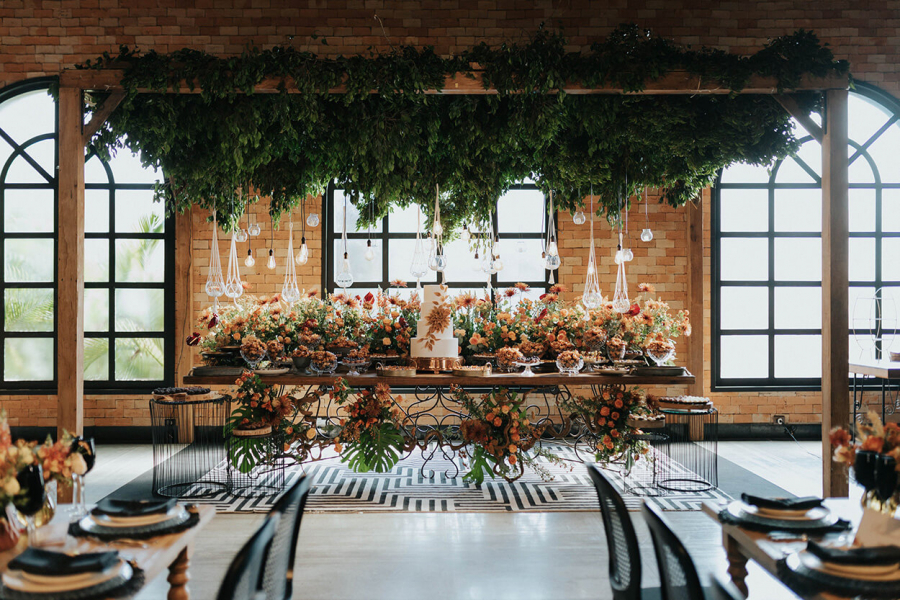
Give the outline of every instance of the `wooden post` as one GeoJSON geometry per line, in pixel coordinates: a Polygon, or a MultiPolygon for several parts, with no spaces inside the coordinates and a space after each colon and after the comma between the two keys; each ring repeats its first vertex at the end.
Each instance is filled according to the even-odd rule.
{"type": "Polygon", "coordinates": [[[690,311],[692,334],[689,340],[688,368],[695,377],[695,382],[689,386],[688,391],[690,395],[703,396],[704,392],[703,380],[704,374],[704,301],[703,226],[703,199],[701,195],[696,204],[690,203],[686,206],[688,225],[687,239],[688,247],[688,259],[687,263],[688,275],[688,300],[686,308],[690,311]]]}
{"type": "Polygon", "coordinates": [[[58,434],[65,430],[78,435],[83,434],[84,332],[83,304],[84,300],[84,221],[85,215],[84,192],[84,149],[82,133],[83,122],[82,91],[77,88],[60,87],[59,96],[58,247],[58,274],[57,313],[58,324],[57,347],[58,397],[58,434]]]}
{"type": "Polygon", "coordinates": [[[823,269],[822,284],[823,301],[822,306],[822,433],[823,455],[823,492],[825,497],[846,497],[849,492],[846,470],[831,460],[832,451],[828,435],[833,426],[850,426],[849,385],[849,313],[848,254],[849,248],[848,209],[848,90],[827,90],[825,98],[826,102],[824,132],[822,147],[822,265],[823,269]]]}
{"type": "Polygon", "coordinates": [[[185,341],[192,332],[194,321],[192,312],[193,280],[192,257],[193,231],[192,212],[188,211],[183,214],[177,214],[175,218],[175,313],[177,337],[175,341],[175,374],[176,386],[183,386],[183,378],[191,371],[193,359],[193,353],[187,345],[185,341]]]}

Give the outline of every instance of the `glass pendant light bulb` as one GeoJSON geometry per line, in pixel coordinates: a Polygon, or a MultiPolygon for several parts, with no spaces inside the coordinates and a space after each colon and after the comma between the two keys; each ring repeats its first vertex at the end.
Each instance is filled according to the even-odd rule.
{"type": "Polygon", "coordinates": [[[274,253],[273,249],[269,249],[269,256],[267,262],[267,268],[271,270],[275,269],[277,265],[275,260],[274,253]]]}
{"type": "Polygon", "coordinates": [[[468,242],[470,239],[470,233],[468,228],[466,224],[464,224],[463,227],[462,231],[460,236],[463,241],[468,242]]]}
{"type": "Polygon", "coordinates": [[[367,249],[363,257],[368,261],[372,261],[375,257],[375,253],[373,249],[371,240],[367,240],[367,249]]]}
{"type": "Polygon", "coordinates": [[[307,216],[306,223],[309,227],[313,227],[313,228],[318,226],[320,221],[319,215],[316,213],[312,213],[307,216]]]}
{"type": "Polygon", "coordinates": [[[351,272],[350,262],[348,257],[348,253],[344,252],[344,257],[342,262],[341,271],[335,279],[335,283],[342,288],[347,288],[353,285],[354,281],[354,278],[351,272]]]}
{"type": "Polygon", "coordinates": [[[653,238],[653,234],[650,228],[645,228],[644,230],[643,228],[641,235],[640,234],[640,239],[645,242],[650,242],[653,238]]]}
{"type": "Polygon", "coordinates": [[[551,241],[548,246],[548,254],[551,256],[558,256],[558,247],[556,241],[551,241]]]}
{"type": "Polygon", "coordinates": [[[246,258],[244,262],[245,266],[249,267],[253,267],[255,264],[255,258],[254,258],[252,249],[248,249],[247,257],[246,258]]]}
{"type": "Polygon", "coordinates": [[[248,241],[248,234],[246,230],[240,228],[236,228],[234,237],[237,243],[242,243],[248,241]]]}
{"type": "Polygon", "coordinates": [[[621,264],[623,261],[623,252],[621,248],[621,246],[619,246],[615,254],[614,259],[615,264],[621,264]]]}
{"type": "Polygon", "coordinates": [[[583,225],[586,221],[586,217],[583,211],[579,210],[573,214],[573,222],[577,225],[583,225]]]}
{"type": "Polygon", "coordinates": [[[482,271],[482,266],[481,261],[479,257],[479,253],[476,251],[474,255],[474,259],[473,268],[474,271],[482,271]]]}
{"type": "Polygon", "coordinates": [[[295,260],[296,264],[300,265],[304,265],[308,262],[309,258],[309,253],[305,238],[306,237],[301,237],[301,246],[298,252],[295,260]]]}
{"type": "Polygon", "coordinates": [[[250,236],[256,236],[260,235],[261,231],[261,227],[258,223],[254,223],[249,225],[247,231],[250,236]]]}

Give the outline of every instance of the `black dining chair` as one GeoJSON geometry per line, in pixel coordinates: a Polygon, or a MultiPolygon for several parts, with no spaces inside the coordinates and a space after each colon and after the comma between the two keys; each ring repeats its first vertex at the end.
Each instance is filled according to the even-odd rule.
{"type": "Polygon", "coordinates": [[[711,600],[745,600],[745,597],[730,580],[721,576],[715,576],[713,580],[709,595],[711,600]]]}
{"type": "Polygon", "coordinates": [[[262,574],[268,548],[274,538],[280,515],[270,515],[244,545],[233,560],[226,573],[217,596],[217,600],[259,600],[262,594],[261,589],[262,574]]]}
{"type": "Polygon", "coordinates": [[[301,521],[310,489],[310,481],[304,474],[288,489],[270,512],[270,516],[278,516],[278,526],[265,562],[263,578],[263,588],[266,600],[289,600],[292,596],[293,567],[295,562],[301,521]]]}
{"type": "Polygon", "coordinates": [[[684,546],[665,520],[660,509],[644,502],[642,512],[650,530],[658,565],[663,600],[700,600],[707,597],[700,583],[698,574],[693,562],[684,546]]]}
{"type": "Polygon", "coordinates": [[[648,600],[660,598],[660,588],[641,588],[641,557],[636,533],[628,511],[621,496],[604,473],[596,465],[590,464],[587,469],[597,492],[605,531],[609,555],[609,568],[610,584],[613,594],[613,600],[648,600]]]}

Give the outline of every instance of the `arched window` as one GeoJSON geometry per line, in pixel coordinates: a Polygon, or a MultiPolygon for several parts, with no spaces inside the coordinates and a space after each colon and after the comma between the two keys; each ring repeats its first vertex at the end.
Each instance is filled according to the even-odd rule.
{"type": "MultiPolygon", "coordinates": [[[[107,163],[92,155],[85,164],[85,388],[97,392],[143,391],[172,381],[174,346],[174,289],[170,278],[174,268],[174,227],[165,217],[162,205],[153,202],[153,188],[161,175],[145,168],[126,150],[107,163]]],[[[53,79],[43,78],[19,83],[0,90],[0,203],[3,267],[1,285],[4,307],[0,336],[3,342],[2,385],[3,392],[56,391],[56,322],[58,162],[57,108],[48,91],[53,79]]]]}
{"type": "MultiPolygon", "coordinates": [[[[713,307],[713,387],[819,388],[821,375],[822,262],[821,235],[822,212],[820,144],[807,134],[797,155],[775,163],[769,168],[736,164],[724,170],[714,191],[712,221],[713,307]]],[[[900,161],[896,160],[900,141],[900,102],[873,86],[858,83],[849,100],[849,264],[851,325],[857,299],[865,303],[881,289],[886,298],[900,306],[900,262],[889,258],[900,255],[900,161]]],[[[850,333],[851,358],[858,358],[863,350],[850,333]]],[[[799,136],[805,133],[800,125],[795,125],[799,136]]]]}

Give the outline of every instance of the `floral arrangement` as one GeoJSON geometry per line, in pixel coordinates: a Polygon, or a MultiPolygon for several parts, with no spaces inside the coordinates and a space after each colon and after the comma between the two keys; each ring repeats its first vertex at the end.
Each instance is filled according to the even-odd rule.
{"type": "Polygon", "coordinates": [[[892,513],[900,503],[900,426],[896,423],[883,423],[875,411],[869,411],[867,415],[869,423],[856,426],[856,440],[853,440],[849,432],[845,429],[837,427],[830,431],[830,441],[834,449],[834,461],[854,466],[856,481],[867,490],[862,502],[892,513]]]}
{"type": "Polygon", "coordinates": [[[368,471],[387,472],[398,462],[406,447],[406,439],[402,428],[401,411],[393,401],[390,388],[382,384],[376,385],[374,390],[352,390],[343,379],[338,378],[330,392],[330,397],[340,407],[339,411],[343,413],[340,422],[341,430],[335,441],[335,450],[341,454],[341,460],[346,463],[356,472],[368,471]]]}
{"type": "Polygon", "coordinates": [[[636,460],[650,450],[645,443],[634,443],[629,440],[629,435],[638,431],[627,423],[632,414],[649,414],[651,410],[647,407],[645,393],[638,388],[628,389],[623,386],[611,385],[602,387],[598,394],[592,397],[576,396],[561,400],[560,407],[569,414],[580,418],[595,439],[595,458],[598,463],[606,464],[614,459],[622,457],[627,450],[632,452],[626,459],[636,460]]]}
{"type": "Polygon", "coordinates": [[[493,479],[497,474],[510,482],[522,477],[525,467],[532,469],[547,481],[551,477],[547,469],[540,463],[540,458],[561,465],[561,459],[540,448],[529,453],[540,439],[545,426],[533,424],[525,410],[524,399],[506,389],[496,389],[475,399],[459,386],[451,386],[451,395],[469,414],[460,424],[460,432],[465,443],[473,446],[465,479],[481,485],[487,474],[493,479]]]}
{"type": "Polygon", "coordinates": [[[247,359],[255,361],[263,358],[266,354],[267,350],[267,346],[257,338],[254,336],[247,336],[241,344],[241,351],[247,359]]]}
{"type": "MultiPolygon", "coordinates": [[[[605,349],[615,356],[626,350],[641,351],[649,340],[672,340],[691,333],[688,311],[674,313],[666,303],[653,297],[655,291],[652,285],[642,283],[631,309],[624,313],[614,311],[609,301],[589,311],[578,301],[564,301],[566,287],[560,284],[554,285],[536,301],[522,296],[524,284],[514,286],[507,292],[499,291],[494,298],[462,293],[432,312],[429,327],[439,331],[450,322],[463,356],[494,354],[500,349],[519,347],[526,341],[535,348],[540,344],[551,358],[570,350],[588,351],[605,349]]],[[[397,292],[370,292],[361,297],[341,293],[322,298],[310,293],[292,305],[284,304],[279,297],[263,298],[245,295],[234,305],[220,307],[217,315],[208,310],[201,313],[197,326],[205,335],[193,334],[187,342],[209,352],[241,344],[248,338],[254,338],[270,351],[279,349],[278,355],[292,356],[301,345],[311,352],[322,349],[367,349],[372,354],[407,356],[421,313],[419,295],[414,290],[408,299],[401,298],[397,292]]]]}

